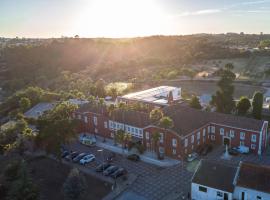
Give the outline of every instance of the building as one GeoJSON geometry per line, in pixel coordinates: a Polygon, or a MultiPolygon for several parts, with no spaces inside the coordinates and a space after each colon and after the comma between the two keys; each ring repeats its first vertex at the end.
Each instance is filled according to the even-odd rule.
{"type": "Polygon", "coordinates": [[[43,103],[39,103],[30,109],[26,112],[24,114],[26,118],[32,118],[36,119],[43,115],[46,112],[53,109],[56,105],[56,103],[42,102],[43,103]]]}
{"type": "Polygon", "coordinates": [[[191,195],[193,200],[266,200],[270,199],[270,184],[269,180],[270,176],[270,167],[268,166],[258,165],[250,163],[242,162],[236,167],[211,161],[201,160],[197,169],[192,178],[191,189],[191,195]]]}
{"type": "Polygon", "coordinates": [[[268,133],[267,135],[268,122],[265,121],[225,114],[209,112],[194,109],[182,104],[171,105],[163,108],[164,114],[172,119],[174,123],[173,127],[169,129],[165,129],[159,126],[158,122],[152,122],[149,118],[149,113],[141,112],[130,110],[123,110],[119,109],[109,113],[105,106],[100,106],[88,104],[83,104],[72,116],[82,121],[79,130],[81,132],[86,132],[98,135],[109,139],[113,139],[118,129],[122,129],[131,134],[136,141],[140,141],[145,147],[147,151],[159,151],[160,155],[168,156],[175,159],[181,159],[193,152],[201,145],[207,144],[226,145],[230,147],[243,146],[249,147],[250,151],[260,155],[266,148],[268,141],[268,133]],[[160,141],[155,146],[153,139],[156,132],[160,133],[160,141]]]}
{"type": "Polygon", "coordinates": [[[146,90],[128,94],[120,97],[116,97],[118,102],[123,102],[128,104],[137,103],[141,103],[147,105],[151,107],[162,107],[167,106],[180,100],[181,100],[181,88],[174,87],[170,86],[162,86],[154,88],[153,88],[146,90]]]}
{"type": "Polygon", "coordinates": [[[227,165],[216,163],[218,162],[202,160],[199,165],[197,170],[192,178],[191,195],[193,200],[232,200],[234,191],[234,182],[235,176],[237,172],[237,167],[234,167],[227,165]]]}

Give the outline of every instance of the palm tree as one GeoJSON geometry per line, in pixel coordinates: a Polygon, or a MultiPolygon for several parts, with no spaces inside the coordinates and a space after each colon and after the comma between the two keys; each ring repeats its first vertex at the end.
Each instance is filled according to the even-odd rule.
{"type": "Polygon", "coordinates": [[[158,147],[158,143],[161,137],[160,133],[159,132],[155,132],[152,137],[152,139],[154,143],[154,148],[157,154],[157,157],[160,158],[160,156],[159,151],[157,147],[158,147]]]}

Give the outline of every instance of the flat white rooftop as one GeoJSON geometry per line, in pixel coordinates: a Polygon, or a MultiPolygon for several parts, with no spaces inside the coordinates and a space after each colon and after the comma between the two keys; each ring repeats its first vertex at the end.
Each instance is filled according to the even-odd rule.
{"type": "Polygon", "coordinates": [[[153,88],[146,90],[141,91],[133,93],[132,93],[122,96],[122,98],[126,99],[143,101],[148,102],[150,102],[160,104],[166,104],[168,103],[167,98],[169,94],[169,92],[172,92],[173,96],[173,100],[180,100],[181,98],[181,88],[174,87],[170,86],[161,86],[153,88]]]}

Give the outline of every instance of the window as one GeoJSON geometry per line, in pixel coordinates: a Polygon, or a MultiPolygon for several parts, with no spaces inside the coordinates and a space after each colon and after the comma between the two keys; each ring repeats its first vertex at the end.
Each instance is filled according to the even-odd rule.
{"type": "Polygon", "coordinates": [[[245,139],[245,132],[240,132],[240,139],[243,140],[245,139]]]}
{"type": "Polygon", "coordinates": [[[136,127],[135,132],[136,133],[138,133],[138,129],[136,127]]]}
{"type": "Polygon", "coordinates": [[[145,132],[147,133],[145,135],[147,140],[149,140],[149,132],[145,132]]]}
{"type": "Polygon", "coordinates": [[[131,131],[133,134],[134,132],[134,128],[132,126],[131,131]]]}
{"type": "Polygon", "coordinates": [[[107,122],[104,122],[104,128],[105,128],[109,127],[107,126],[107,122]]]}
{"type": "Polygon", "coordinates": [[[204,192],[207,193],[207,188],[202,186],[199,186],[199,190],[200,192],[204,192]]]}
{"type": "Polygon", "coordinates": [[[244,141],[240,141],[240,146],[245,146],[244,141]]]}
{"type": "Polygon", "coordinates": [[[187,139],[186,137],[184,146],[187,147],[188,145],[188,137],[187,139]]]}
{"type": "Polygon", "coordinates": [[[197,140],[200,140],[200,132],[198,132],[197,135],[197,140]]]}
{"type": "Polygon", "coordinates": [[[95,133],[98,133],[98,131],[95,127],[95,131],[94,129],[95,133]]]}
{"type": "Polygon", "coordinates": [[[160,143],[163,143],[164,137],[163,133],[160,133],[160,143]]]}
{"type": "Polygon", "coordinates": [[[203,131],[203,137],[205,137],[206,130],[204,128],[203,131]]]}
{"type": "Polygon", "coordinates": [[[81,115],[79,113],[78,118],[79,119],[81,119],[81,115]]]}
{"type": "Polygon", "coordinates": [[[97,117],[94,117],[93,119],[94,121],[94,125],[97,125],[97,117]]]}
{"type": "Polygon", "coordinates": [[[172,140],[172,146],[175,147],[177,146],[177,141],[174,137],[172,140]]]}
{"type": "Polygon", "coordinates": [[[219,197],[223,197],[223,193],[219,191],[217,191],[217,196],[219,197]]]}
{"type": "Polygon", "coordinates": [[[256,142],[256,135],[254,134],[252,134],[251,140],[252,142],[256,142]]]}
{"type": "Polygon", "coordinates": [[[130,131],[130,127],[128,125],[127,130],[129,133],[130,131]]]}
{"type": "Polygon", "coordinates": [[[194,143],[194,135],[192,135],[191,138],[191,143],[194,143]]]}
{"type": "Polygon", "coordinates": [[[255,144],[251,144],[251,149],[255,150],[256,149],[256,145],[255,144]]]}
{"type": "Polygon", "coordinates": [[[175,155],[176,155],[176,149],[173,149],[172,154],[175,155]]]}
{"type": "Polygon", "coordinates": [[[213,134],[211,137],[211,140],[215,141],[213,140],[215,140],[215,136],[213,134]]]}
{"type": "Polygon", "coordinates": [[[87,116],[84,116],[84,122],[87,123],[88,121],[88,120],[87,116]]]}
{"type": "Polygon", "coordinates": [[[210,133],[211,129],[210,125],[209,127],[208,125],[208,133],[210,133]]]}
{"type": "Polygon", "coordinates": [[[215,133],[215,126],[212,126],[211,129],[211,133],[215,133]]]}
{"type": "Polygon", "coordinates": [[[159,151],[162,155],[164,152],[164,148],[163,147],[159,147],[159,151]]]}
{"type": "Polygon", "coordinates": [[[140,136],[141,135],[143,134],[143,133],[141,129],[139,131],[140,136]]]}
{"type": "Polygon", "coordinates": [[[234,130],[230,130],[230,137],[233,138],[234,138],[235,133],[234,130]]]}
{"type": "Polygon", "coordinates": [[[224,128],[220,128],[220,135],[224,135],[224,128]]]}
{"type": "Polygon", "coordinates": [[[115,133],[111,132],[111,138],[114,138],[114,134],[115,133]]]}

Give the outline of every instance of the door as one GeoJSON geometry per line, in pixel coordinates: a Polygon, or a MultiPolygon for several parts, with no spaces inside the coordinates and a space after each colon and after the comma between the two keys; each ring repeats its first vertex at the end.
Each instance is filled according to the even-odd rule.
{"type": "Polygon", "coordinates": [[[228,200],[228,194],[226,193],[224,193],[224,200],[228,200]]]}
{"type": "Polygon", "coordinates": [[[241,195],[241,200],[245,200],[245,192],[242,192],[241,195]]]}
{"type": "Polygon", "coordinates": [[[230,139],[226,137],[224,137],[223,140],[223,145],[226,146],[226,144],[229,148],[230,144],[230,139]]]}

